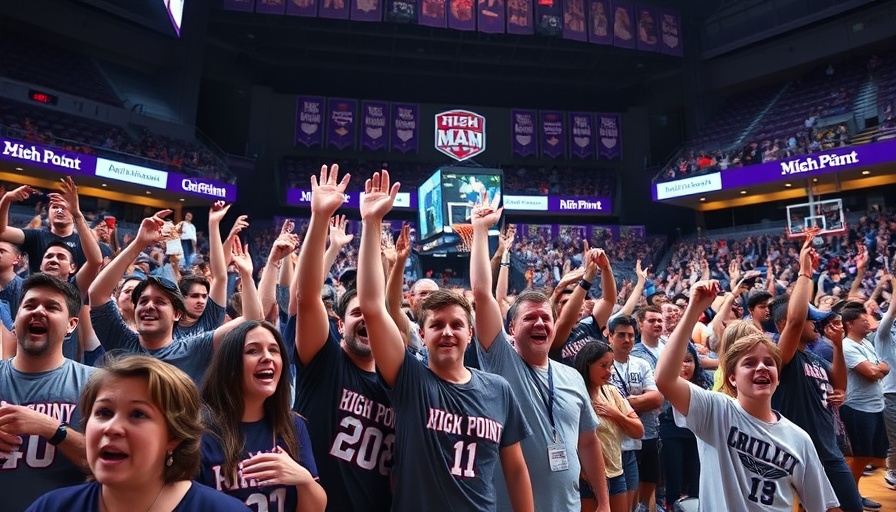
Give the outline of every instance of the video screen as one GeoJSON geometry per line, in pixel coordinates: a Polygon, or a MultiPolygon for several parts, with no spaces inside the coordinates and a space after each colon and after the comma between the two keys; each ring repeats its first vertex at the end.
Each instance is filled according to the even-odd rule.
{"type": "Polygon", "coordinates": [[[473,206],[486,196],[491,200],[498,194],[502,193],[502,176],[499,170],[494,170],[490,173],[464,172],[442,169],[442,194],[447,210],[447,225],[462,224],[469,224],[473,206]]]}
{"type": "Polygon", "coordinates": [[[441,185],[442,177],[441,171],[436,171],[433,175],[418,187],[418,209],[420,240],[425,240],[434,235],[442,233],[444,227],[442,189],[441,185]]]}

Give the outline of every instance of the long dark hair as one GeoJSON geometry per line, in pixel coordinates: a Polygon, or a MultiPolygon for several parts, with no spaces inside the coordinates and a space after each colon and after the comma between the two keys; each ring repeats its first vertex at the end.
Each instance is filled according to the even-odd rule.
{"type": "Polygon", "coordinates": [[[607,354],[613,352],[612,348],[606,342],[592,338],[585,338],[589,340],[580,350],[577,354],[574,365],[575,369],[581,374],[589,391],[600,385],[591,382],[589,367],[607,354]]]}
{"type": "Polygon", "coordinates": [[[687,343],[687,351],[692,357],[694,361],[694,372],[691,379],[692,383],[704,389],[711,389],[713,386],[713,376],[703,368],[700,362],[699,355],[696,348],[693,343],[687,343]]]}
{"type": "Polygon", "coordinates": [[[266,399],[263,405],[265,419],[271,423],[275,439],[282,440],[289,455],[298,462],[298,443],[295,425],[295,413],[291,410],[288,359],[287,350],[278,329],[268,322],[246,321],[225,335],[213,358],[202,386],[201,397],[205,406],[203,411],[210,431],[220,441],[224,455],[223,471],[226,478],[235,479],[245,443],[245,437],[242,431],[241,422],[245,405],[242,385],[243,373],[243,355],[245,340],[248,333],[257,328],[263,328],[271,333],[279,346],[283,367],[274,394],[266,399]]]}

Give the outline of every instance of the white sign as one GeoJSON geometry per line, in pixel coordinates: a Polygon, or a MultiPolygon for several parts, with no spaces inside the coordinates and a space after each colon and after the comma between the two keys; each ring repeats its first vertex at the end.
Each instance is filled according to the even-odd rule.
{"type": "Polygon", "coordinates": [[[656,195],[658,200],[662,200],[696,194],[721,190],[722,186],[721,174],[717,172],[711,174],[656,184],[656,195]]]}
{"type": "Polygon", "coordinates": [[[103,177],[115,180],[148,186],[153,188],[166,189],[168,174],[166,171],[160,171],[136,165],[109,160],[102,158],[97,158],[96,171],[96,176],[103,177]]]}
{"type": "Polygon", "coordinates": [[[548,211],[548,196],[528,196],[506,195],[503,198],[503,207],[507,210],[540,211],[548,211]]]}

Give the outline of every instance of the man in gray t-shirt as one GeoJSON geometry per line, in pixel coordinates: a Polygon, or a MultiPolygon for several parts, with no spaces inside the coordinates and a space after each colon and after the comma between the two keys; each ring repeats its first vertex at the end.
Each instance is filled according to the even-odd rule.
{"type": "Polygon", "coordinates": [[[71,285],[43,273],[36,273],[24,281],[21,305],[16,318],[17,354],[14,358],[0,362],[0,475],[0,495],[3,501],[3,510],[18,512],[24,510],[38,497],[54,489],[84,482],[86,468],[84,436],[78,432],[81,414],[77,407],[81,391],[93,369],[65,358],[62,352],[63,337],[77,325],[80,297],[71,285]]]}

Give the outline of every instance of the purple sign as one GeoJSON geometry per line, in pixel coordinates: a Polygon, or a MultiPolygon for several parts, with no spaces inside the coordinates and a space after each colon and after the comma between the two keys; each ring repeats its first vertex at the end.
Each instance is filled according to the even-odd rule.
{"type": "Polygon", "coordinates": [[[504,0],[478,0],[478,31],[485,33],[505,33],[505,17],[504,0]]]}
{"type": "Polygon", "coordinates": [[[351,20],[356,21],[378,22],[382,20],[382,0],[351,0],[351,20]]]}
{"type": "Polygon", "coordinates": [[[96,167],[96,157],[71,151],[67,151],[60,148],[0,137],[3,147],[0,159],[16,164],[33,166],[59,172],[68,175],[93,175],[96,167]]]}
{"type": "Polygon", "coordinates": [[[660,51],[666,54],[676,56],[683,56],[683,51],[681,31],[680,15],[674,11],[662,10],[658,12],[661,18],[660,23],[660,51]]]}
{"type": "Polygon", "coordinates": [[[613,25],[614,45],[619,47],[628,48],[635,48],[636,42],[633,24],[634,12],[632,5],[629,2],[615,1],[611,4],[613,7],[613,25]]]}
{"type": "Polygon", "coordinates": [[[446,9],[446,0],[422,0],[421,8],[417,22],[421,25],[439,28],[447,28],[446,9]]]}
{"type": "Polygon", "coordinates": [[[611,13],[608,0],[590,0],[589,5],[589,26],[588,41],[597,44],[604,44],[608,45],[613,43],[613,36],[610,23],[611,13]]]}
{"type": "MultiPolygon", "coordinates": [[[[294,188],[288,188],[286,191],[286,204],[292,206],[310,206],[312,194],[310,190],[294,188]]],[[[417,209],[417,194],[409,192],[399,192],[394,204],[394,208],[403,209],[417,209]]],[[[346,191],[343,206],[352,209],[359,209],[360,199],[362,195],[362,191],[346,191]]]]}
{"type": "Polygon", "coordinates": [[[232,11],[249,12],[253,12],[253,0],[222,0],[222,9],[232,11]]]}
{"type": "Polygon", "coordinates": [[[598,158],[610,160],[622,158],[621,135],[621,122],[619,114],[605,113],[596,114],[598,134],[598,158]]]}
{"type": "Polygon", "coordinates": [[[540,111],[539,122],[541,138],[540,141],[541,153],[543,157],[554,158],[562,158],[566,156],[566,138],[564,116],[563,112],[557,111],[540,111]]]}
{"type": "Polygon", "coordinates": [[[532,0],[507,0],[507,33],[521,35],[530,35],[534,34],[532,0]]]}
{"type": "Polygon", "coordinates": [[[237,189],[235,185],[228,184],[204,178],[189,177],[178,173],[169,172],[167,190],[177,193],[185,193],[215,200],[223,200],[227,202],[234,202],[237,197],[237,189]]]}
{"type": "Polygon", "coordinates": [[[378,151],[386,148],[388,144],[389,126],[389,106],[387,102],[369,101],[363,101],[361,108],[361,146],[362,150],[378,151]]]}
{"type": "Polygon", "coordinates": [[[320,97],[302,96],[297,96],[297,103],[295,145],[301,144],[306,147],[322,147],[323,143],[323,134],[324,98],[320,97]]]}
{"type": "Polygon", "coordinates": [[[356,116],[357,100],[351,99],[330,98],[328,101],[328,120],[327,124],[328,130],[328,147],[333,147],[341,150],[350,147],[354,149],[355,141],[356,116]]]}
{"type": "Polygon", "coordinates": [[[419,136],[419,104],[392,103],[392,125],[391,138],[393,150],[403,153],[411,152],[416,153],[418,150],[419,136]]]}
{"type": "Polygon", "coordinates": [[[457,30],[472,31],[476,29],[476,20],[474,16],[474,0],[448,0],[448,27],[457,30]]]}
{"type": "Polygon", "coordinates": [[[585,0],[563,0],[563,38],[585,42],[587,39],[587,28],[585,4],[585,0]]]}
{"type": "Polygon", "coordinates": [[[612,202],[610,197],[579,197],[557,196],[548,196],[548,211],[555,212],[570,212],[608,215],[612,213],[612,202]]]}
{"type": "Polygon", "coordinates": [[[285,11],[285,0],[256,0],[255,12],[262,14],[277,14],[282,15],[285,11]]]}
{"type": "Polygon", "coordinates": [[[339,19],[349,19],[349,5],[346,0],[319,0],[319,5],[318,16],[322,18],[339,19]]]}
{"type": "Polygon", "coordinates": [[[523,110],[515,109],[511,110],[512,136],[512,152],[513,156],[527,157],[536,155],[537,141],[535,131],[537,116],[535,110],[523,110]]]}
{"type": "Polygon", "coordinates": [[[638,5],[636,10],[637,12],[637,31],[638,35],[637,42],[637,50],[659,52],[658,20],[658,14],[656,10],[650,6],[638,5]]]}
{"type": "Polygon", "coordinates": [[[286,10],[287,15],[310,17],[317,17],[317,0],[288,0],[286,10]]]}
{"type": "Polygon", "coordinates": [[[569,115],[569,123],[571,135],[570,141],[571,155],[581,159],[588,159],[593,157],[594,153],[594,127],[593,114],[580,112],[571,112],[569,115]]]}

